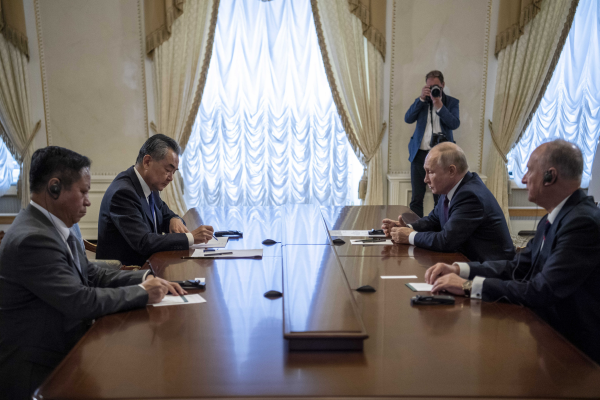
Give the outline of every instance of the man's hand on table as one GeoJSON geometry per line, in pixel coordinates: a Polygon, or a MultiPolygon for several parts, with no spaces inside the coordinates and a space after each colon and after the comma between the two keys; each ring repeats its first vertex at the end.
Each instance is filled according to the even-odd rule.
{"type": "Polygon", "coordinates": [[[401,244],[410,244],[409,241],[409,237],[412,232],[414,232],[414,230],[410,228],[406,227],[395,227],[391,229],[391,237],[393,242],[401,244]]]}
{"type": "Polygon", "coordinates": [[[188,293],[181,288],[179,284],[167,281],[161,278],[155,277],[151,275],[148,275],[145,281],[141,284],[143,288],[147,291],[149,297],[148,300],[148,304],[152,304],[159,303],[163,299],[166,294],[170,293],[173,295],[183,295],[188,293]]]}
{"type": "Polygon", "coordinates": [[[189,231],[183,222],[180,218],[172,218],[170,221],[170,233],[189,233],[189,231]]]}
{"type": "Polygon", "coordinates": [[[438,294],[445,291],[457,295],[464,295],[463,284],[466,280],[458,276],[460,271],[459,266],[442,263],[438,263],[426,270],[425,277],[426,283],[433,285],[432,292],[434,294],[438,294]]]}
{"type": "Polygon", "coordinates": [[[382,221],[382,225],[381,227],[387,237],[391,237],[391,229],[395,227],[406,227],[406,225],[403,220],[401,216],[399,216],[397,221],[392,220],[387,218],[382,221]]]}
{"type": "Polygon", "coordinates": [[[214,230],[215,229],[211,226],[206,225],[202,225],[199,227],[191,232],[194,238],[194,244],[202,244],[206,243],[210,240],[211,240],[214,230]]]}

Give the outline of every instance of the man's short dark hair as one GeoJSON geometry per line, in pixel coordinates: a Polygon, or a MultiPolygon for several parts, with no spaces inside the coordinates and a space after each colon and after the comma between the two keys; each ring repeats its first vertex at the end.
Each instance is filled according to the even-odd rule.
{"type": "Polygon", "coordinates": [[[426,81],[430,78],[438,78],[440,82],[440,83],[444,84],[444,77],[441,71],[435,70],[431,71],[426,75],[426,81]]]}
{"type": "Polygon", "coordinates": [[[62,189],[70,190],[72,184],[80,179],[82,169],[91,167],[91,162],[89,158],[73,151],[68,149],[56,146],[49,146],[35,151],[32,157],[29,176],[30,182],[30,191],[33,193],[39,193],[46,189],[48,183],[52,178],[56,178],[60,179],[62,189]]]}
{"type": "Polygon", "coordinates": [[[174,151],[177,155],[181,155],[181,148],[175,140],[163,134],[156,134],[152,136],[144,143],[139,152],[136,160],[136,164],[142,164],[145,155],[150,155],[154,160],[159,161],[165,158],[169,148],[174,151]]]}
{"type": "Polygon", "coordinates": [[[583,171],[583,158],[582,153],[578,146],[563,139],[557,139],[544,144],[547,146],[542,163],[543,162],[546,169],[553,167],[556,169],[561,177],[568,180],[581,180],[583,171]]]}

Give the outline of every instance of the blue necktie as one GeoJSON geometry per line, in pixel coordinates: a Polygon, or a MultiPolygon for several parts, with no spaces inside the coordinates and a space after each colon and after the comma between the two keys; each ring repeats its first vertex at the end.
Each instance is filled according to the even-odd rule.
{"type": "Polygon", "coordinates": [[[81,272],[81,268],[79,260],[79,241],[71,232],[69,236],[67,239],[67,243],[71,251],[74,262],[79,272],[81,272]]]}
{"type": "Polygon", "coordinates": [[[449,200],[447,196],[447,195],[444,196],[443,209],[443,219],[441,222],[441,227],[443,228],[445,224],[446,224],[448,220],[449,206],[449,200]]]}
{"type": "Polygon", "coordinates": [[[149,205],[151,212],[152,220],[152,224],[155,234],[157,231],[155,223],[155,216],[154,218],[155,210],[155,206],[154,199],[152,193],[151,193],[148,198],[149,205]]]}

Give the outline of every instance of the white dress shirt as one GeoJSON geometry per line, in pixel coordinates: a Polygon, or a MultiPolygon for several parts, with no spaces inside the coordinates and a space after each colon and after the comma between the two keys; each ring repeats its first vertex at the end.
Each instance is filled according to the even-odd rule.
{"type": "MultiPolygon", "coordinates": [[[[433,127],[435,133],[441,133],[441,129],[439,117],[438,115],[439,109],[432,113],[428,109],[427,114],[427,122],[424,133],[422,141],[421,140],[420,150],[426,150],[426,151],[431,149],[430,144],[432,133],[432,115],[433,117],[433,127]]],[[[420,102],[426,102],[423,100],[419,98],[420,102]]],[[[433,104],[427,106],[434,107],[433,104]]]]}
{"type": "MultiPolygon", "coordinates": [[[[139,180],[139,181],[144,193],[144,195],[149,206],[149,196],[150,196],[152,192],[148,185],[143,178],[139,172],[138,172],[136,167],[133,168],[139,180]]],[[[194,238],[192,234],[190,233],[186,233],[187,239],[188,237],[188,241],[190,248],[194,243],[194,238]]],[[[157,228],[155,210],[151,210],[154,221],[154,224],[157,230],[157,228]]]]}
{"type": "MultiPolygon", "coordinates": [[[[473,283],[471,293],[471,298],[477,299],[481,299],[482,295],[483,283],[486,278],[477,276],[473,279],[473,283]]],[[[569,195],[558,204],[548,216],[547,221],[552,224],[568,199],[572,195],[569,195]]],[[[455,262],[454,265],[458,265],[460,271],[458,275],[464,279],[468,279],[470,272],[470,268],[468,264],[463,262],[455,262]]],[[[544,245],[544,240],[540,247],[540,251],[544,245]]]]}
{"type": "MultiPolygon", "coordinates": [[[[446,196],[449,200],[448,208],[450,206],[452,198],[458,187],[464,178],[464,176],[446,195],[446,196]]],[[[410,232],[408,240],[411,245],[415,245],[415,236],[419,233],[417,232],[410,232]]],[[[406,225],[412,229],[412,225],[406,225]]]]}

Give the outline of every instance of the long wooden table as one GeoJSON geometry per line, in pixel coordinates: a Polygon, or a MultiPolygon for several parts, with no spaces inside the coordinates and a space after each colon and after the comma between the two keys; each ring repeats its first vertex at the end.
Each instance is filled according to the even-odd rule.
{"type": "MultiPolygon", "coordinates": [[[[153,255],[152,262],[159,275],[171,280],[206,277],[207,288],[199,292],[208,302],[201,304],[141,309],[100,318],[37,392],[37,399],[168,399],[266,397],[447,398],[600,398],[600,368],[526,308],[502,303],[493,304],[457,297],[455,306],[411,306],[409,300],[416,294],[405,287],[406,279],[381,280],[382,275],[417,275],[422,282],[426,268],[436,262],[451,262],[465,259],[459,254],[442,254],[406,246],[360,246],[352,245],[332,246],[326,229],[371,229],[379,226],[383,217],[395,218],[407,209],[399,206],[339,207],[319,207],[299,206],[190,210],[184,219],[190,228],[203,222],[214,225],[217,230],[236,229],[244,231],[244,239],[230,241],[228,248],[262,248],[261,241],[268,238],[283,242],[265,248],[263,260],[185,260],[180,258],[190,252],[166,252],[153,255]],[[307,266],[307,273],[294,276],[298,286],[305,289],[309,304],[326,290],[320,284],[332,256],[340,262],[351,289],[367,284],[377,288],[375,293],[352,292],[369,337],[362,351],[291,351],[283,335],[283,299],[269,300],[262,295],[269,290],[282,290],[282,266],[285,253],[293,254],[294,260],[307,266]]],[[[296,309],[310,317],[311,307],[296,309]]]]}

